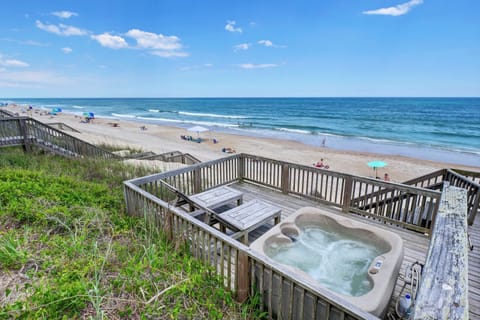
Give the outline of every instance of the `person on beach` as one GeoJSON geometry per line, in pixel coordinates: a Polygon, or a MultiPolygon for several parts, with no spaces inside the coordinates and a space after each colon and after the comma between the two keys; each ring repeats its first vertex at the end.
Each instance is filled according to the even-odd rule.
{"type": "Polygon", "coordinates": [[[235,153],[236,151],[235,149],[229,148],[224,148],[226,147],[222,148],[222,152],[227,153],[235,153]]]}
{"type": "Polygon", "coordinates": [[[384,176],[384,181],[390,181],[390,178],[388,173],[385,173],[384,176]]]}
{"type": "Polygon", "coordinates": [[[328,169],[330,168],[329,165],[324,163],[324,159],[322,158],[321,157],[320,161],[319,161],[315,164],[314,165],[315,167],[320,168],[328,169]]]}

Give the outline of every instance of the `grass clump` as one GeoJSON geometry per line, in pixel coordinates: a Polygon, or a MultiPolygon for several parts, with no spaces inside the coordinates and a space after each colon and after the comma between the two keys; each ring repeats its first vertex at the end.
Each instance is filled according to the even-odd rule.
{"type": "Polygon", "coordinates": [[[78,160],[65,159],[57,156],[24,154],[20,149],[3,149],[0,155],[0,319],[48,319],[202,319],[249,318],[252,314],[234,303],[230,293],[223,289],[222,280],[214,276],[214,272],[190,256],[186,250],[175,250],[157,230],[151,230],[145,221],[125,215],[122,181],[148,173],[144,167],[130,167],[120,162],[82,159],[78,160]]]}

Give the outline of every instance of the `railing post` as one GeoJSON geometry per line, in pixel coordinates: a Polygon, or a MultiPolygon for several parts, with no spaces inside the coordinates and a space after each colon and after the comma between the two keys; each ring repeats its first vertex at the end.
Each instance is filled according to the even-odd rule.
{"type": "Polygon", "coordinates": [[[289,164],[285,163],[283,163],[282,166],[281,187],[282,193],[286,194],[289,192],[290,178],[290,170],[289,164]]]}
{"type": "Polygon", "coordinates": [[[468,214],[468,225],[473,225],[476,215],[479,209],[480,197],[480,190],[478,191],[477,192],[475,202],[474,202],[470,212],[468,214]]]}
{"type": "Polygon", "coordinates": [[[246,159],[244,155],[242,154],[240,154],[237,159],[238,163],[237,168],[237,177],[240,182],[241,182],[244,180],[245,168],[245,163],[246,159]]]}
{"type": "Polygon", "coordinates": [[[31,150],[30,142],[29,141],[28,136],[28,132],[27,128],[26,121],[25,119],[19,119],[19,124],[20,132],[23,137],[23,144],[22,146],[25,152],[30,152],[31,150]]]}
{"type": "Polygon", "coordinates": [[[193,171],[193,192],[195,193],[199,193],[202,191],[201,184],[201,169],[197,167],[193,171]]]}
{"type": "Polygon", "coordinates": [[[352,191],[353,181],[353,177],[351,176],[346,176],[344,179],[344,186],[342,204],[342,210],[344,213],[348,213],[350,208],[351,202],[352,191]]]}
{"type": "Polygon", "coordinates": [[[250,278],[249,257],[245,252],[241,251],[237,251],[238,253],[237,263],[238,265],[238,273],[236,276],[237,286],[237,290],[236,300],[241,303],[247,299],[249,295],[250,278]]]}

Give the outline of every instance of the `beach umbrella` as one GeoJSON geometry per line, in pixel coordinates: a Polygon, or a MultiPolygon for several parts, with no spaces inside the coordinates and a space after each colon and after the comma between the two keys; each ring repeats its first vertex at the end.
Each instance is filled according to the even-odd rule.
{"type": "Polygon", "coordinates": [[[60,112],[62,112],[62,109],[60,108],[53,108],[50,113],[50,114],[55,115],[60,112]]]}
{"type": "Polygon", "coordinates": [[[190,132],[197,132],[197,134],[204,132],[209,131],[209,129],[201,126],[196,126],[186,129],[190,132]]]}
{"type": "Polygon", "coordinates": [[[94,118],[94,113],[92,112],[84,112],[83,115],[85,117],[94,118]]]}
{"type": "Polygon", "coordinates": [[[197,137],[200,138],[200,133],[206,132],[210,130],[209,129],[201,126],[193,126],[195,127],[188,128],[187,131],[191,132],[195,132],[197,133],[197,137]]]}
{"type": "Polygon", "coordinates": [[[375,175],[377,178],[377,172],[378,168],[382,168],[388,165],[383,161],[375,160],[374,161],[368,162],[367,165],[375,170],[375,175]]]}

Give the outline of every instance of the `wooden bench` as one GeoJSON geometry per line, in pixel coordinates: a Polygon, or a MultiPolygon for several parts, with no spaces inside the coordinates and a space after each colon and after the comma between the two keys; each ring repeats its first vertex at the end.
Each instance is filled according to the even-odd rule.
{"type": "Polygon", "coordinates": [[[243,237],[243,243],[248,245],[248,236],[249,232],[264,224],[268,221],[274,219],[274,224],[279,224],[281,217],[281,209],[275,206],[259,200],[254,200],[224,212],[216,216],[221,225],[221,229],[224,233],[227,227],[236,232],[231,236],[236,239],[242,237],[243,237]]]}

